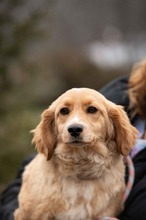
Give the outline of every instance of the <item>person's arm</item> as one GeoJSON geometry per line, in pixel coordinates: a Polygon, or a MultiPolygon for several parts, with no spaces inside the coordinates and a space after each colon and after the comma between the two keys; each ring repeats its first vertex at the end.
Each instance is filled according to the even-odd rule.
{"type": "Polygon", "coordinates": [[[124,211],[119,218],[121,220],[136,220],[140,219],[141,220],[145,220],[146,218],[146,175],[137,185],[133,190],[130,197],[129,202],[129,203],[125,209],[124,211]]]}
{"type": "Polygon", "coordinates": [[[126,202],[124,211],[123,211],[119,217],[120,220],[145,220],[146,218],[146,148],[140,152],[133,160],[135,168],[135,181],[134,186],[126,202]]]}
{"type": "Polygon", "coordinates": [[[0,200],[0,219],[3,220],[13,220],[14,218],[14,216],[13,215],[15,210],[18,206],[18,194],[19,194],[22,182],[22,175],[24,171],[26,165],[33,159],[35,155],[34,154],[28,157],[28,158],[24,160],[18,172],[16,179],[2,192],[0,200]]]}

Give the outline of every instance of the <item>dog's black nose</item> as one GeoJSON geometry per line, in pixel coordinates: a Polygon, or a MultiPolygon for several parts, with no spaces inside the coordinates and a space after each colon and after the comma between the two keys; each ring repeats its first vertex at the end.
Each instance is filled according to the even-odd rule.
{"type": "Polygon", "coordinates": [[[68,128],[68,132],[69,132],[71,136],[76,137],[78,137],[83,130],[83,126],[79,124],[73,124],[75,125],[70,125],[68,128]]]}

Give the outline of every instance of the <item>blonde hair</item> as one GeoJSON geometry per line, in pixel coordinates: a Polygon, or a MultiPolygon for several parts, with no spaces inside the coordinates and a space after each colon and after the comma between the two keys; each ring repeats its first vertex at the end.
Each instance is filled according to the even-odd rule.
{"type": "Polygon", "coordinates": [[[146,59],[144,60],[138,64],[134,66],[134,67],[129,78],[128,86],[129,86],[128,92],[130,101],[129,108],[132,114],[131,113],[131,117],[133,117],[137,114],[141,115],[142,117],[146,118],[146,59]]]}

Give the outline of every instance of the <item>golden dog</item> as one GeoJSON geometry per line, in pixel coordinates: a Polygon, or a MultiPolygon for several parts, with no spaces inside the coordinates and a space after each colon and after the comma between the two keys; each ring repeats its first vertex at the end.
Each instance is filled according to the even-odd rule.
{"type": "Polygon", "coordinates": [[[121,209],[121,202],[125,187],[124,179],[125,173],[125,169],[123,161],[123,156],[128,155],[132,148],[136,138],[137,130],[131,125],[127,116],[121,106],[118,106],[108,100],[98,92],[94,90],[85,88],[77,89],[75,88],[68,91],[62,95],[42,114],[42,118],[40,123],[34,131],[34,135],[33,142],[35,143],[39,153],[31,163],[27,166],[23,176],[23,184],[19,196],[19,207],[15,212],[15,220],[82,220],[90,220],[105,216],[117,216],[121,209]]]}

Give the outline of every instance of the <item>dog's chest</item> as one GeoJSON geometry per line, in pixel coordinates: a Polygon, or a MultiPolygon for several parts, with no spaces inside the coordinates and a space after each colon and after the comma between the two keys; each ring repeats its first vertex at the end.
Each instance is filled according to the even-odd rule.
{"type": "Polygon", "coordinates": [[[70,220],[76,220],[74,219],[83,220],[88,219],[92,214],[90,213],[93,213],[93,204],[92,204],[95,198],[95,188],[94,184],[91,184],[90,181],[86,181],[88,182],[82,185],[77,183],[75,184],[72,183],[68,184],[64,183],[62,192],[63,194],[63,200],[64,200],[66,204],[66,208],[64,212],[63,213],[56,216],[56,219],[59,220],[67,219],[70,220]]]}

